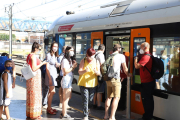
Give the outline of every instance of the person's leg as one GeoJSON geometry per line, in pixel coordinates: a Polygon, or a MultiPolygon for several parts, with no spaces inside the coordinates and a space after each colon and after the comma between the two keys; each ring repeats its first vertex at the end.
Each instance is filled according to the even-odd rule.
{"type": "Polygon", "coordinates": [[[49,90],[48,99],[48,108],[46,109],[50,110],[51,109],[51,105],[53,97],[53,96],[55,93],[55,87],[53,86],[49,86],[49,90]]]}
{"type": "Polygon", "coordinates": [[[61,86],[59,89],[59,94],[60,102],[59,107],[62,108],[63,96],[63,90],[61,86]]]}
{"type": "Polygon", "coordinates": [[[97,93],[94,94],[93,103],[93,108],[96,104],[97,98],[97,93]]]}
{"type": "Polygon", "coordinates": [[[109,118],[109,113],[108,113],[111,102],[112,98],[107,98],[105,102],[105,114],[104,118],[107,119],[109,118]]]}
{"type": "Polygon", "coordinates": [[[142,89],[143,88],[141,93],[142,97],[143,105],[145,113],[144,112],[143,119],[146,120],[151,120],[153,116],[154,107],[154,103],[153,94],[155,85],[155,81],[147,83],[143,83],[142,89]]]}
{"type": "Polygon", "coordinates": [[[118,105],[120,97],[121,90],[121,86],[120,79],[113,79],[112,81],[111,79],[112,85],[112,89],[114,97],[111,109],[111,113],[110,118],[111,120],[115,120],[115,115],[118,105]]]}
{"type": "Polygon", "coordinates": [[[97,93],[97,106],[100,107],[101,107],[102,94],[103,93],[97,93]]]}
{"type": "Polygon", "coordinates": [[[70,98],[71,92],[71,88],[64,88],[63,91],[63,98],[62,111],[63,116],[65,116],[67,114],[67,110],[68,104],[70,98]]]}
{"type": "Polygon", "coordinates": [[[125,79],[120,83],[122,84],[121,95],[121,99],[120,99],[118,108],[122,109],[120,110],[125,110],[126,108],[126,100],[127,86],[127,78],[123,78],[125,79]]]}
{"type": "Polygon", "coordinates": [[[83,111],[84,117],[88,117],[88,105],[89,97],[89,93],[88,89],[83,86],[80,86],[81,95],[82,97],[82,101],[83,111]]]}
{"type": "Polygon", "coordinates": [[[161,90],[165,90],[164,86],[163,85],[165,76],[164,78],[164,74],[160,79],[160,88],[161,90]]]}
{"type": "Polygon", "coordinates": [[[4,106],[6,117],[8,119],[10,119],[10,115],[8,106],[4,106]]]}
{"type": "Polygon", "coordinates": [[[0,120],[2,118],[3,110],[3,106],[0,106],[0,120]]]}

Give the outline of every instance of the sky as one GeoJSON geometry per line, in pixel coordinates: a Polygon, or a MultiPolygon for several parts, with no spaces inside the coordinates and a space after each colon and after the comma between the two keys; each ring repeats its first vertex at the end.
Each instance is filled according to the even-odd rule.
{"type": "Polygon", "coordinates": [[[14,18],[26,20],[32,19],[32,18],[36,20],[49,21],[53,22],[54,20],[63,15],[66,15],[66,11],[73,11],[76,13],[83,11],[89,11],[93,9],[99,9],[100,7],[100,6],[123,1],[125,0],[1,0],[0,9],[0,17],[4,17],[8,18],[8,15],[9,5],[14,3],[13,10],[12,8],[13,18],[14,18]],[[6,13],[5,10],[5,6],[6,8],[6,13]]]}

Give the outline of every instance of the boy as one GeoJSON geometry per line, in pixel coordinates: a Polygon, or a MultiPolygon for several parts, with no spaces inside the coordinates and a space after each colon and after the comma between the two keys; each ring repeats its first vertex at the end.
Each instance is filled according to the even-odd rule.
{"type": "Polygon", "coordinates": [[[11,60],[7,60],[5,63],[5,71],[2,73],[0,83],[0,120],[2,117],[3,107],[4,107],[7,120],[8,119],[10,119],[9,109],[8,106],[10,105],[10,101],[12,97],[12,88],[15,86],[12,86],[12,73],[11,75],[10,70],[12,70],[12,68],[13,64],[11,60]]]}

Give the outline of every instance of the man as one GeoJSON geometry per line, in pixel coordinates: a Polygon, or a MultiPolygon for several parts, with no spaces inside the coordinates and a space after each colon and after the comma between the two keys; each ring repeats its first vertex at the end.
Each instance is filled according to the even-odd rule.
{"type": "Polygon", "coordinates": [[[116,55],[113,58],[113,66],[114,70],[116,73],[116,74],[110,81],[106,81],[107,87],[107,98],[105,104],[105,114],[104,119],[108,119],[108,117],[111,120],[115,120],[115,115],[117,108],[120,97],[121,86],[120,77],[120,71],[119,73],[122,64],[123,68],[123,69],[125,73],[127,76],[131,76],[128,72],[128,68],[127,68],[125,60],[125,56],[123,54],[119,54],[121,51],[121,45],[117,44],[115,44],[113,48],[113,53],[111,53],[116,55]],[[114,98],[112,104],[111,110],[111,114],[110,117],[109,117],[108,112],[112,98],[114,98]]]}
{"type": "MultiPolygon", "coordinates": [[[[94,103],[93,108],[97,108],[97,110],[104,110],[104,107],[101,106],[102,94],[104,93],[105,89],[105,84],[106,84],[104,80],[99,81],[98,79],[98,83],[97,90],[94,96],[94,103]],[[97,106],[96,103],[96,99],[97,101],[97,106]]],[[[98,60],[100,64],[100,66],[105,62],[105,58],[103,52],[104,54],[105,48],[104,44],[100,44],[98,48],[98,50],[95,55],[96,60],[98,60]]]]}
{"type": "Polygon", "coordinates": [[[141,90],[141,95],[144,109],[145,113],[144,113],[142,118],[138,119],[141,120],[151,120],[153,116],[154,106],[153,94],[155,86],[155,81],[152,77],[150,73],[147,71],[150,70],[151,72],[152,66],[152,58],[149,56],[145,54],[150,54],[149,50],[150,48],[150,47],[149,43],[145,42],[141,44],[140,49],[140,54],[142,54],[142,56],[138,63],[137,61],[138,61],[137,57],[135,58],[134,63],[136,69],[140,69],[141,86],[142,87],[141,90]],[[145,67],[146,65],[147,69],[145,67]]]}

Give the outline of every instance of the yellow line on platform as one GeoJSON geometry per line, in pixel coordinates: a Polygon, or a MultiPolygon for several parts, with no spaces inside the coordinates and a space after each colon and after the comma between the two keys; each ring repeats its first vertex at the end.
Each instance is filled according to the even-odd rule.
{"type": "MultiPolygon", "coordinates": [[[[101,119],[90,114],[89,115],[89,116],[99,120],[104,120],[102,119],[101,119]]],[[[74,108],[73,109],[78,111],[82,113],[83,113],[83,111],[73,107],[70,108],[74,108]]]]}

